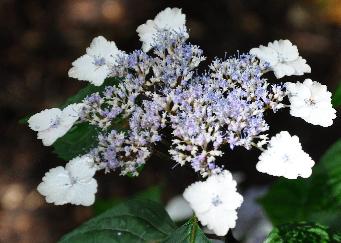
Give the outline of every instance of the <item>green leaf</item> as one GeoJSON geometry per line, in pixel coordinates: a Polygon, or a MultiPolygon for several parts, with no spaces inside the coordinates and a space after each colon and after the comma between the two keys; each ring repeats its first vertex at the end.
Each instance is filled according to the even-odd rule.
{"type": "Polygon", "coordinates": [[[24,117],[20,119],[19,119],[18,123],[21,124],[25,125],[25,123],[26,125],[29,119],[32,115],[29,115],[24,117]]]}
{"type": "Polygon", "coordinates": [[[335,106],[336,107],[341,105],[341,83],[340,83],[337,88],[334,94],[333,93],[332,102],[333,106],[335,106]]]}
{"type": "Polygon", "coordinates": [[[95,215],[98,215],[102,213],[115,206],[116,206],[124,201],[124,199],[119,197],[117,198],[105,199],[97,198],[93,206],[92,205],[93,209],[95,215]]]}
{"type": "Polygon", "coordinates": [[[92,148],[96,146],[98,141],[97,139],[98,133],[96,127],[92,126],[87,123],[81,123],[75,125],[62,137],[57,140],[53,145],[54,149],[54,153],[58,154],[58,157],[66,161],[70,160],[75,157],[87,153],[92,148]]]}
{"type": "Polygon", "coordinates": [[[327,227],[317,224],[313,223],[299,222],[300,223],[284,224],[279,226],[271,231],[264,243],[322,243],[341,242],[341,235],[331,233],[327,227]]]}
{"type": "Polygon", "coordinates": [[[69,105],[69,104],[78,103],[82,102],[84,98],[85,98],[89,95],[98,92],[103,92],[107,86],[113,86],[118,84],[121,80],[120,78],[112,77],[111,78],[107,78],[101,86],[96,86],[92,84],[89,84],[85,87],[80,90],[74,95],[67,99],[66,102],[63,103],[60,108],[63,108],[69,105]]]}
{"type": "Polygon", "coordinates": [[[157,185],[149,187],[147,190],[145,190],[140,192],[136,194],[133,198],[138,199],[146,199],[151,200],[156,202],[161,203],[161,199],[162,187],[163,186],[157,185]]]}
{"type": "MultiPolygon", "coordinates": [[[[161,201],[161,195],[162,187],[159,185],[155,185],[157,186],[152,186],[143,191],[142,191],[138,193],[131,198],[135,199],[142,199],[151,200],[160,203],[161,201]]],[[[123,201],[125,199],[121,198],[114,198],[110,199],[97,199],[94,205],[93,206],[96,216],[97,215],[117,205],[123,201]]]]}
{"type": "Polygon", "coordinates": [[[209,243],[211,242],[205,235],[198,225],[196,217],[192,217],[189,221],[179,228],[168,237],[163,243],[209,243]]]}
{"type": "Polygon", "coordinates": [[[339,140],[328,150],[322,158],[319,164],[314,166],[312,176],[307,179],[290,180],[281,178],[274,183],[266,195],[259,200],[273,224],[278,225],[285,223],[296,221],[310,221],[320,223],[336,229],[341,227],[341,140],[339,140]]]}
{"type": "Polygon", "coordinates": [[[98,243],[103,242],[107,243],[118,242],[160,242],[175,230],[175,226],[162,206],[155,202],[147,200],[136,199],[121,204],[88,221],[63,237],[59,243],[98,243]]]}

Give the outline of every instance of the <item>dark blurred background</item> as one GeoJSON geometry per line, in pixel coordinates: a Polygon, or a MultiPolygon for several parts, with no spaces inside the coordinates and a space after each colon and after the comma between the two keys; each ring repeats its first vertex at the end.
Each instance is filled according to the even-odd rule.
{"type": "MultiPolygon", "coordinates": [[[[55,242],[62,235],[93,215],[92,208],[76,206],[60,206],[48,205],[36,191],[36,187],[47,170],[62,163],[48,146],[44,148],[27,126],[17,124],[18,120],[27,114],[35,113],[47,107],[55,107],[86,84],[69,78],[67,73],[72,61],[82,55],[94,36],[102,35],[115,41],[120,49],[130,51],[140,47],[135,28],[153,17],[166,7],[180,7],[187,16],[187,25],[190,30],[190,41],[201,46],[208,58],[206,65],[215,56],[233,55],[238,50],[245,52],[251,48],[280,38],[289,39],[298,46],[300,53],[312,67],[312,73],[306,76],[327,85],[330,91],[334,91],[341,78],[341,0],[300,0],[296,1],[280,0],[222,0],[208,1],[188,0],[184,1],[118,0],[25,0],[0,0],[0,49],[0,107],[1,111],[0,130],[0,242],[55,242]]],[[[196,178],[191,169],[175,167],[173,162],[153,156],[138,179],[124,178],[114,173],[106,176],[98,174],[99,188],[97,198],[127,197],[154,184],[164,184],[162,200],[166,202],[173,195],[181,193],[186,186],[196,178]]],[[[323,153],[340,135],[340,118],[336,119],[333,127],[325,128],[309,125],[301,119],[290,117],[287,110],[269,116],[272,134],[286,129],[300,137],[304,149],[317,161],[323,153]]],[[[245,180],[241,185],[241,190],[255,184],[263,185],[271,183],[275,178],[256,172],[255,167],[259,151],[246,152],[243,148],[232,151],[227,150],[223,160],[227,168],[244,173],[245,180]]],[[[303,81],[302,76],[282,80],[303,81]]]]}

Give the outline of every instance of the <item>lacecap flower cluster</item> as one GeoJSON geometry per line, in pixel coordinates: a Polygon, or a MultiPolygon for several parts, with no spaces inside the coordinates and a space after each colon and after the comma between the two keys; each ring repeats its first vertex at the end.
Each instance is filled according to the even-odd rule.
{"type": "Polygon", "coordinates": [[[167,8],[158,14],[154,20],[149,20],[136,29],[142,43],[142,49],[127,53],[118,49],[115,43],[101,36],[94,38],[85,54],[72,63],[69,76],[76,79],[89,82],[96,86],[101,86],[106,78],[115,77],[121,80],[117,85],[106,86],[103,92],[94,93],[85,98],[82,103],[72,104],[61,110],[57,108],[48,109],[32,116],[28,122],[31,129],[38,132],[38,139],[42,139],[44,145],[48,146],[64,135],[75,123],[86,122],[99,128],[100,132],[97,146],[67,163],[65,167],[60,166],[47,172],[37,190],[50,202],[58,205],[69,203],[80,205],[90,205],[94,202],[98,184],[93,177],[97,170],[120,171],[121,175],[138,175],[140,169],[152,154],[156,144],[165,138],[163,131],[171,131],[172,138],[169,153],[173,160],[181,166],[189,165],[204,178],[208,177],[206,181],[197,182],[187,188],[183,196],[190,204],[201,222],[218,235],[225,235],[229,229],[234,227],[237,216],[236,209],[242,204],[243,198],[236,190],[236,183],[223,165],[217,163],[226,147],[232,150],[240,145],[247,150],[258,147],[262,152],[256,167],[258,171],[272,175],[294,179],[300,176],[306,178],[311,175],[314,162],[308,154],[304,152],[297,136],[292,136],[286,131],[282,131],[270,139],[268,137],[269,124],[264,117],[265,112],[274,112],[288,107],[292,116],[299,117],[312,124],[326,127],[332,125],[336,113],[331,104],[331,94],[324,85],[310,79],[294,83],[270,83],[263,75],[272,71],[277,79],[294,75],[302,75],[311,71],[310,67],[299,54],[297,47],[288,40],[279,40],[260,47],[251,49],[249,53],[214,59],[205,73],[199,73],[196,68],[206,59],[201,48],[188,42],[189,34],[185,24],[186,16],[177,8],[167,8]],[[125,124],[125,129],[114,129],[118,120],[125,124]]]}

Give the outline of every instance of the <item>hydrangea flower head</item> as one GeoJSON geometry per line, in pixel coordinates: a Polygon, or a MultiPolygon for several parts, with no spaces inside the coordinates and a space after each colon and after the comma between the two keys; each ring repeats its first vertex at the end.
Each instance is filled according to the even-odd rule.
{"type": "Polygon", "coordinates": [[[299,56],[299,52],[298,51],[297,46],[293,45],[289,40],[278,40],[268,43],[268,46],[261,46],[257,48],[252,48],[249,53],[256,56],[261,60],[269,63],[271,69],[274,73],[277,78],[281,78],[285,76],[298,75],[302,75],[305,73],[311,73],[310,65],[306,64],[306,60],[299,56]]]}
{"type": "Polygon", "coordinates": [[[65,107],[62,111],[58,108],[47,109],[40,112],[30,117],[28,121],[29,127],[34,131],[38,132],[38,140],[40,138],[45,146],[49,146],[53,144],[57,139],[65,135],[67,132],[79,118],[79,114],[83,106],[82,104],[72,104],[65,107]]]}
{"type": "MultiPolygon", "coordinates": [[[[258,171],[272,175],[294,179],[300,176],[306,178],[311,175],[314,162],[303,150],[297,136],[292,136],[287,132],[281,132],[268,141],[268,132],[270,125],[266,119],[266,112],[276,112],[289,106],[286,102],[288,96],[290,102],[290,113],[316,125],[329,126],[335,117],[335,110],[332,108],[330,94],[323,85],[309,80],[299,83],[275,84],[263,75],[272,70],[277,78],[293,75],[301,75],[310,72],[310,67],[299,54],[297,47],[288,40],[280,40],[252,49],[249,53],[213,59],[204,73],[197,68],[206,59],[200,47],[187,42],[188,34],[185,24],[186,17],[179,8],[167,8],[159,13],[154,20],[150,20],[136,28],[143,48],[127,53],[118,50],[115,43],[111,42],[100,36],[95,38],[86,50],[86,54],[76,60],[69,72],[69,76],[81,80],[89,81],[92,85],[103,86],[83,99],[81,104],[73,104],[62,110],[57,108],[42,111],[30,118],[29,125],[38,135],[45,145],[50,145],[69,130],[77,121],[93,125],[97,133],[97,143],[82,156],[69,161],[65,167],[59,166],[47,172],[38,188],[39,192],[46,197],[47,201],[59,205],[70,203],[80,205],[91,205],[98,186],[94,176],[97,169],[102,169],[106,172],[117,171],[122,175],[138,176],[143,166],[158,147],[157,143],[169,144],[168,151],[171,158],[180,166],[190,166],[206,180],[193,183],[182,194],[202,224],[206,226],[220,236],[227,234],[228,230],[235,227],[237,216],[237,209],[241,206],[243,199],[236,189],[236,184],[230,172],[224,169],[229,163],[222,164],[219,160],[225,152],[233,150],[237,147],[242,147],[248,150],[256,148],[262,151],[256,166],[258,171]],[[106,78],[114,78],[118,81],[113,85],[102,84],[106,78]],[[262,148],[267,144],[267,149],[262,148]]],[[[168,206],[174,217],[187,216],[192,212],[182,198],[168,206]],[[187,210],[178,213],[177,206],[187,210]]]]}
{"type": "Polygon", "coordinates": [[[305,121],[314,125],[319,125],[325,127],[331,126],[333,123],[333,121],[336,117],[336,110],[332,107],[331,98],[331,93],[328,91],[326,86],[319,83],[310,79],[307,79],[302,83],[299,82],[295,83],[286,82],[286,88],[289,94],[288,93],[290,104],[290,113],[292,116],[299,117],[305,120],[305,121]]]}
{"type": "Polygon", "coordinates": [[[83,155],[85,156],[75,158],[68,162],[65,167],[59,166],[48,171],[43,178],[43,181],[38,186],[39,193],[45,196],[47,202],[57,205],[62,205],[68,203],[79,205],[88,206],[93,204],[95,200],[95,194],[97,190],[97,181],[93,177],[97,169],[94,163],[93,158],[88,155],[83,155]]]}
{"type": "Polygon", "coordinates": [[[292,136],[286,131],[282,131],[270,139],[267,149],[259,156],[259,161],[256,166],[257,170],[260,172],[275,176],[281,176],[285,177],[289,179],[297,179],[298,175],[304,178],[308,178],[312,172],[312,168],[315,163],[308,154],[304,152],[297,136],[292,136]]]}
{"type": "Polygon", "coordinates": [[[225,170],[219,174],[208,177],[206,181],[195,182],[186,189],[183,194],[184,198],[189,202],[191,207],[202,224],[202,225],[206,226],[218,236],[225,236],[230,228],[234,228],[237,218],[237,210],[241,205],[243,201],[243,197],[237,192],[236,187],[237,183],[233,180],[232,175],[229,171],[225,170]]]}
{"type": "Polygon", "coordinates": [[[175,31],[177,32],[184,31],[187,35],[185,23],[186,23],[186,15],[181,13],[181,9],[177,8],[166,8],[166,9],[157,14],[154,20],[149,20],[144,24],[140,25],[137,29],[137,32],[143,44],[142,47],[143,51],[148,52],[152,48],[155,43],[155,38],[158,30],[167,30],[170,32],[175,31]]]}
{"type": "Polygon", "coordinates": [[[76,60],[72,63],[73,67],[68,71],[69,77],[71,77],[79,80],[88,81],[96,86],[100,86],[104,82],[105,78],[109,75],[111,67],[115,65],[117,60],[119,56],[125,54],[119,50],[114,42],[106,40],[103,36],[98,36],[92,40],[90,46],[86,50],[86,54],[82,56],[76,60]]]}

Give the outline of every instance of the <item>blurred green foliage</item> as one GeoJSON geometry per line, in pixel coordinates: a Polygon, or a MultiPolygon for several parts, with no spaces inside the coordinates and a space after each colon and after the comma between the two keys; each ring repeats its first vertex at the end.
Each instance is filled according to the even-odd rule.
{"type": "Polygon", "coordinates": [[[279,226],[273,229],[268,236],[264,243],[332,243],[341,242],[341,235],[336,234],[331,232],[327,227],[317,224],[313,223],[299,222],[300,223],[284,224],[279,226]]]}
{"type": "Polygon", "coordinates": [[[337,107],[341,105],[341,82],[340,82],[332,98],[332,103],[334,107],[337,107]]]}

